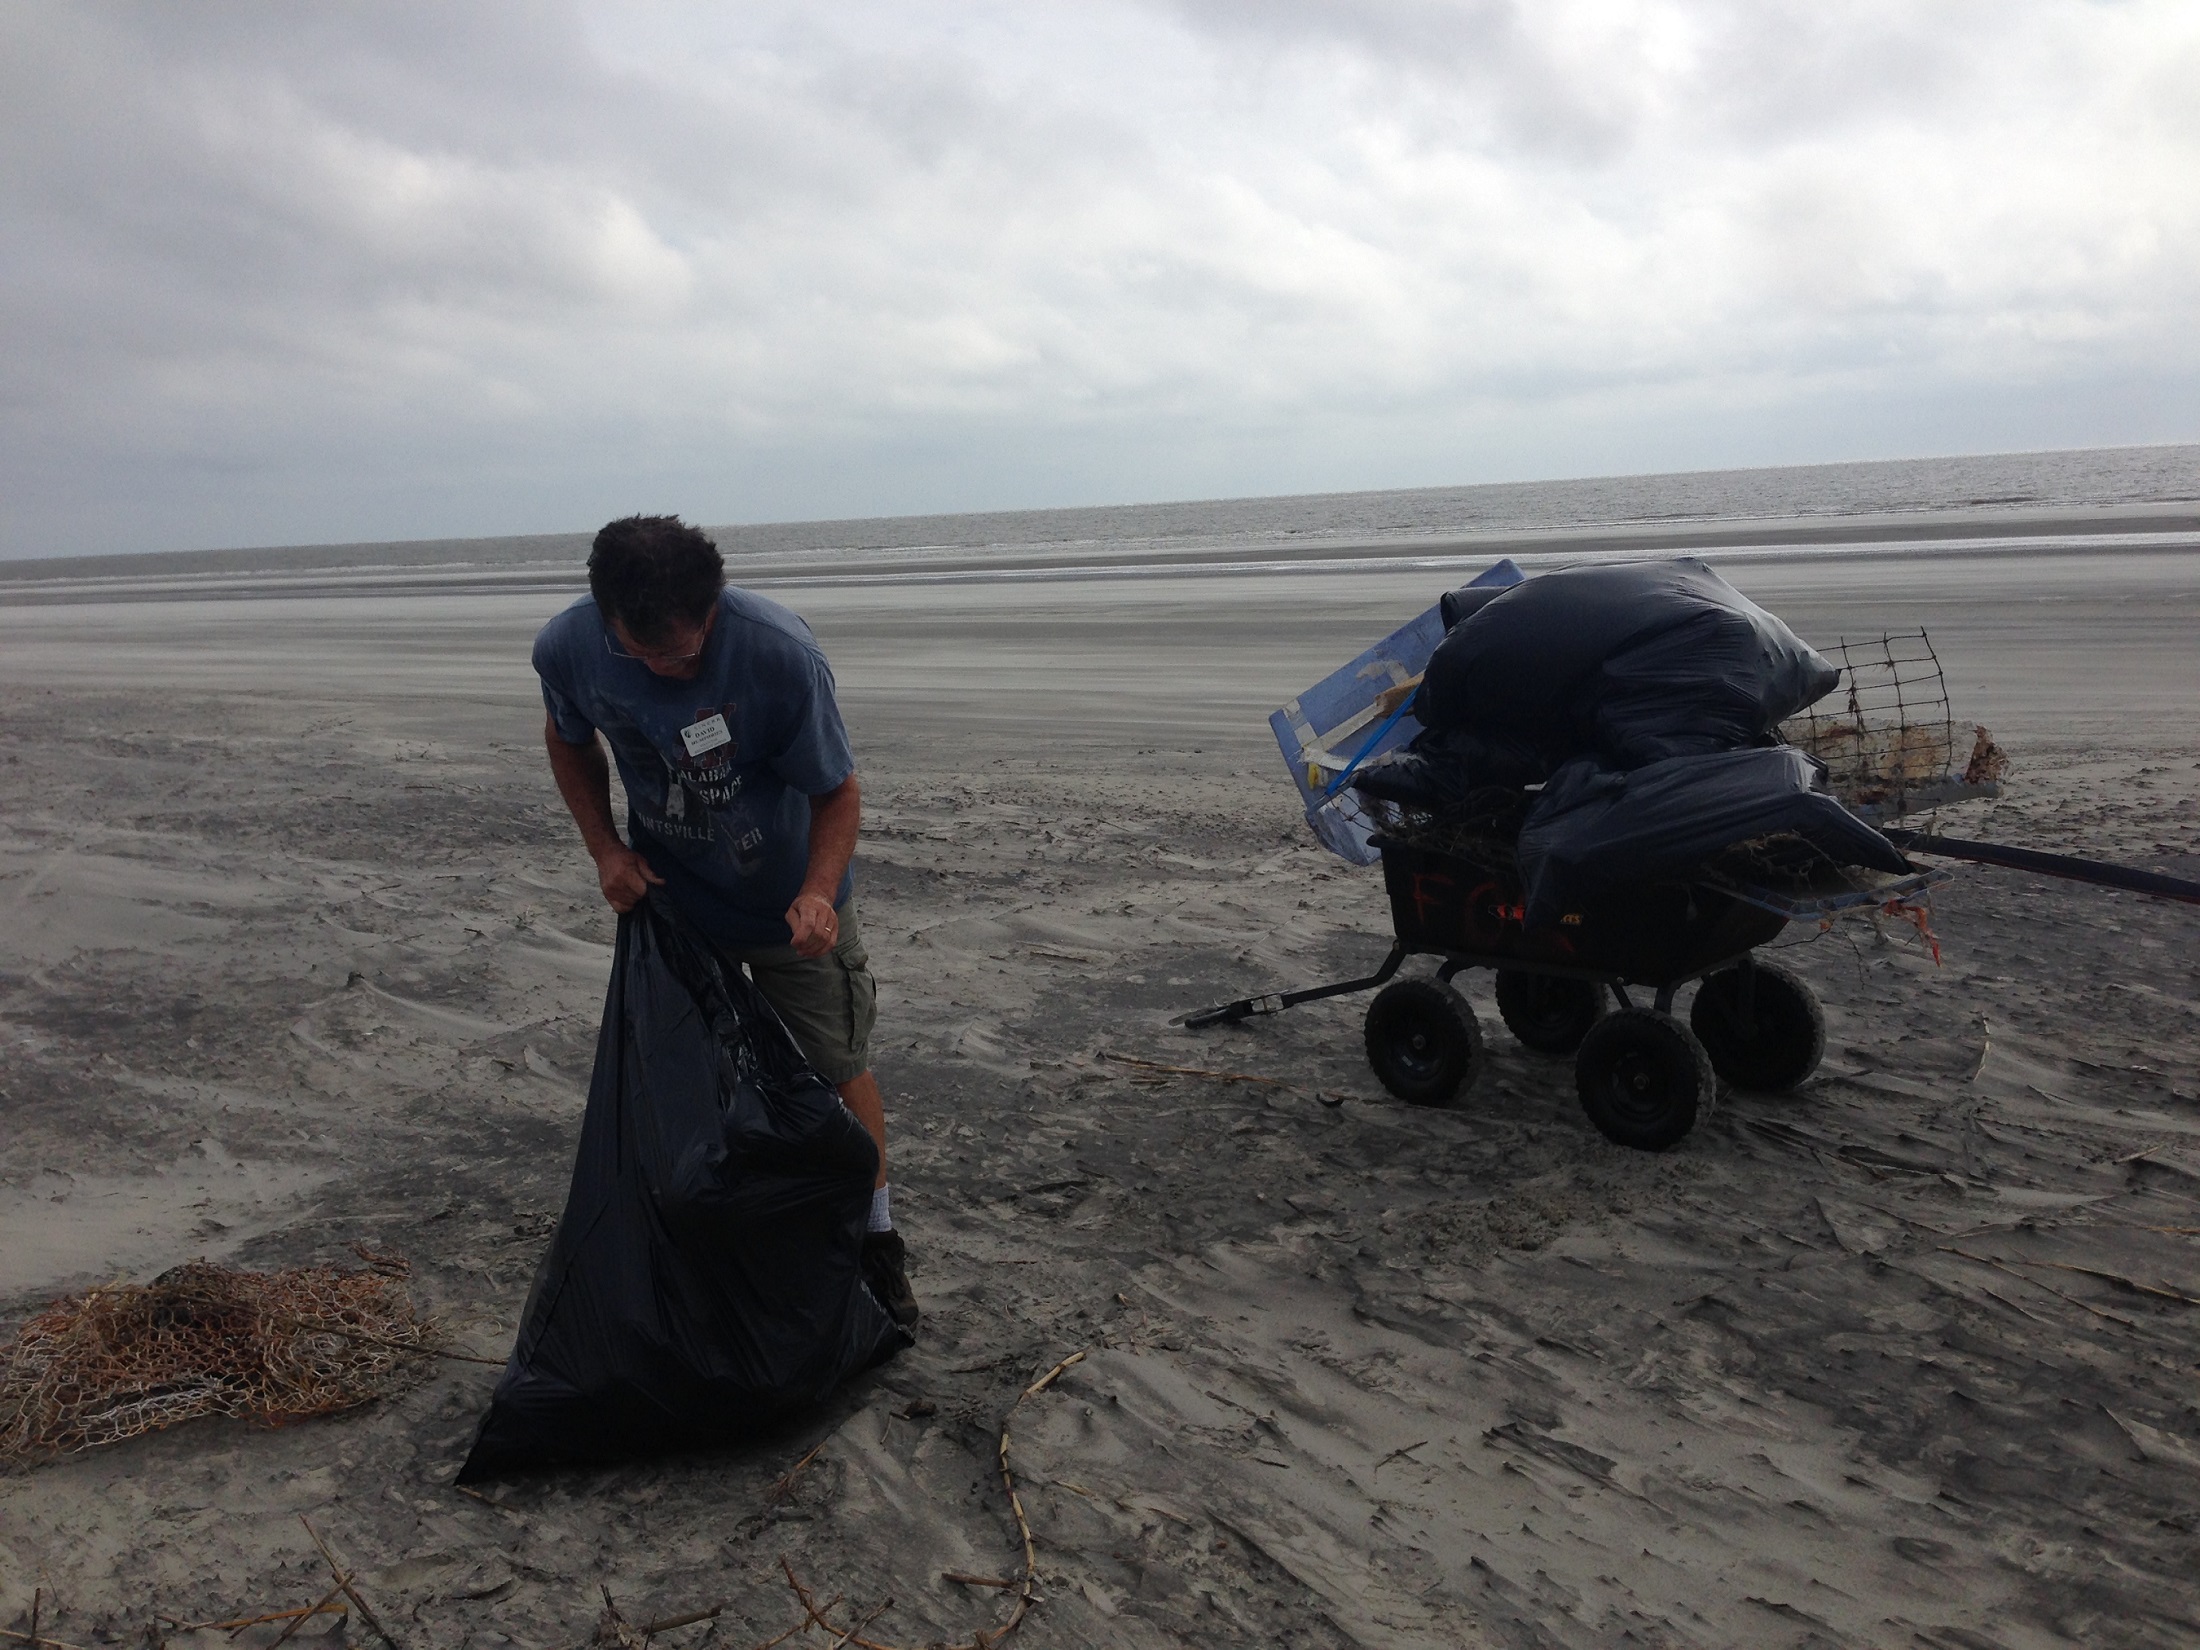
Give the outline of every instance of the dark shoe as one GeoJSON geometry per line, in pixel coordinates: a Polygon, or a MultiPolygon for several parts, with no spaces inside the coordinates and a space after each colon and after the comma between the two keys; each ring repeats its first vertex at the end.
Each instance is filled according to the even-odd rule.
{"type": "Polygon", "coordinates": [[[914,1328],[921,1315],[905,1274],[905,1246],[897,1231],[866,1233],[861,1254],[862,1275],[869,1288],[895,1322],[905,1329],[914,1328]]]}

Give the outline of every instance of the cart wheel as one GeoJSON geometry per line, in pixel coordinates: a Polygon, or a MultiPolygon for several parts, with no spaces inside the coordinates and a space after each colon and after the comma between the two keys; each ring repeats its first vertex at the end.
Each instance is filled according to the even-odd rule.
{"type": "Polygon", "coordinates": [[[1370,1065],[1385,1088],[1400,1099],[1417,1105],[1446,1106],[1477,1080],[1484,1058],[1483,1040],[1475,1016],[1466,1001],[1448,984],[1424,978],[1391,983],[1372,1001],[1365,1020],[1365,1045],[1370,1065]]]}
{"type": "Polygon", "coordinates": [[[1597,1128],[1613,1142],[1641,1150],[1664,1150],[1685,1137],[1698,1121],[1711,1115],[1716,1093],[1711,1063],[1696,1036],[1674,1016],[1643,1008],[1625,1008],[1600,1020],[1584,1040],[1577,1057],[1577,1086],[1584,1110],[1597,1128]]]}
{"type": "Polygon", "coordinates": [[[1825,1024],[1822,1008],[1807,984],[1791,971],[1774,963],[1754,962],[1747,970],[1754,978],[1745,982],[1745,971],[1741,966],[1716,972],[1702,980],[1690,1012],[1690,1023],[1719,1077],[1733,1088],[1774,1093],[1792,1090],[1815,1072],[1825,1048],[1825,1024]]]}
{"type": "Polygon", "coordinates": [[[1604,989],[1589,981],[1514,970],[1498,970],[1494,992],[1504,1024],[1524,1046],[1537,1053],[1560,1056],[1575,1054],[1592,1027],[1601,1019],[1607,1006],[1604,989]]]}

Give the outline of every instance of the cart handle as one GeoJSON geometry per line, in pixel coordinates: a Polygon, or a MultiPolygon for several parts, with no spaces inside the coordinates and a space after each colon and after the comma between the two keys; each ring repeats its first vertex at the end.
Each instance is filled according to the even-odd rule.
{"type": "Polygon", "coordinates": [[[2013,847],[1884,827],[1880,833],[1901,850],[1992,865],[2200,905],[2200,882],[2142,869],[2013,847]]]}
{"type": "Polygon", "coordinates": [[[1367,989],[1386,983],[1399,969],[1407,953],[1404,947],[1394,945],[1376,973],[1362,978],[1288,992],[1243,999],[1186,1014],[1175,1021],[1188,1029],[1200,1029],[1219,1024],[1235,1023],[1254,1016],[1278,1013],[1297,1004],[1367,989]]]}

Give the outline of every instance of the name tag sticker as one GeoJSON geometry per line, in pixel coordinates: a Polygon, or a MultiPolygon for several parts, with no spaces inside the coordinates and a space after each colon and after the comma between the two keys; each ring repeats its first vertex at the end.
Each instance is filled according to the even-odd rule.
{"type": "Polygon", "coordinates": [[[713,714],[683,728],[681,734],[690,757],[699,757],[712,750],[731,742],[731,736],[723,714],[713,714]]]}

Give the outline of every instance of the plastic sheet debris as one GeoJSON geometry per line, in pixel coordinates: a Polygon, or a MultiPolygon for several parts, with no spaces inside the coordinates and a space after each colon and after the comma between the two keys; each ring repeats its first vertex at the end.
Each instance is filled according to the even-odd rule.
{"type": "Polygon", "coordinates": [[[1510,559],[1502,560],[1272,713],[1269,722],[1303,801],[1308,823],[1325,847],[1354,864],[1372,865],[1380,855],[1368,842],[1375,823],[1348,781],[1367,762],[1410,745],[1424,731],[1410,708],[1431,655],[1456,616],[1524,580],[1521,570],[1510,559]]]}

